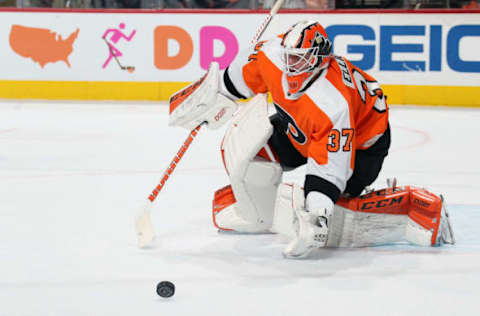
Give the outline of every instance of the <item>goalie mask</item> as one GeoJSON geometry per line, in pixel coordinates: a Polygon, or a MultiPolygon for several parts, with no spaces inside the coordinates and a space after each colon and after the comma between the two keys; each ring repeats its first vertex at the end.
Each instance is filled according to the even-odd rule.
{"type": "Polygon", "coordinates": [[[292,26],[284,35],[282,40],[283,52],[282,57],[284,65],[284,72],[283,76],[288,86],[288,97],[295,99],[301,96],[303,90],[320,71],[328,66],[332,45],[323,27],[318,22],[312,21],[302,21],[292,26]]]}

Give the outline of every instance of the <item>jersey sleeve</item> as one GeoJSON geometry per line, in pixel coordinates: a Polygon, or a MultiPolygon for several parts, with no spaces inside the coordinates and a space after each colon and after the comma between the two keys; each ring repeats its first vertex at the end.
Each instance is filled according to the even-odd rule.
{"type": "Polygon", "coordinates": [[[262,77],[260,69],[261,59],[265,57],[261,49],[263,43],[259,42],[254,48],[240,52],[232,63],[225,70],[221,72],[221,77],[220,92],[236,100],[239,99],[247,99],[259,93],[266,93],[268,89],[262,77]]]}
{"type": "Polygon", "coordinates": [[[354,66],[347,60],[343,58],[349,68],[352,75],[355,86],[355,102],[354,106],[359,113],[356,120],[357,142],[356,144],[358,149],[367,149],[372,145],[382,136],[386,129],[388,124],[388,107],[386,98],[378,82],[371,76],[362,70],[354,66]]]}

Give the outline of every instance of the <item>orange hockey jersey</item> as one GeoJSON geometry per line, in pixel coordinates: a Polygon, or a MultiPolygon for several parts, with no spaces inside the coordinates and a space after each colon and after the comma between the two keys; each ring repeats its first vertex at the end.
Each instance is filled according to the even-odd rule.
{"type": "Polygon", "coordinates": [[[277,111],[288,123],[288,137],[299,153],[307,159],[307,173],[321,178],[333,184],[342,192],[354,169],[355,151],[368,148],[386,131],[388,123],[388,109],[385,97],[377,81],[363,71],[353,65],[345,57],[333,56],[327,68],[322,71],[317,79],[308,87],[300,98],[292,99],[287,95],[288,87],[283,72],[281,37],[258,43],[252,51],[240,53],[235,60],[224,73],[220,91],[233,98],[249,98],[256,94],[270,92],[277,111]]]}

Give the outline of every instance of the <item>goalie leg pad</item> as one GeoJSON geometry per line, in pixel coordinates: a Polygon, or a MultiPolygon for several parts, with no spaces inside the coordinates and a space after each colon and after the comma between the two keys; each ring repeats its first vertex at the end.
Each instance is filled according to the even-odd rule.
{"type": "Polygon", "coordinates": [[[453,233],[449,224],[446,209],[440,197],[424,189],[406,186],[391,188],[375,191],[357,198],[345,199],[339,199],[336,209],[342,211],[343,225],[337,233],[342,238],[337,238],[337,246],[368,246],[398,242],[404,240],[420,246],[435,246],[443,243],[454,243],[453,233]]]}
{"type": "Polygon", "coordinates": [[[268,232],[272,224],[276,192],[282,176],[282,168],[278,163],[267,161],[263,158],[257,156],[257,154],[267,142],[273,131],[268,116],[268,110],[265,95],[257,95],[246,106],[239,111],[230,125],[223,140],[221,150],[225,166],[231,181],[231,189],[236,202],[216,213],[214,207],[214,214],[216,226],[222,229],[244,232],[268,232]]]}
{"type": "Polygon", "coordinates": [[[453,232],[449,219],[445,203],[442,198],[423,189],[414,188],[410,188],[410,198],[412,206],[409,212],[406,233],[407,240],[415,244],[426,246],[436,246],[444,243],[453,244],[455,243],[453,232]]]}
{"type": "Polygon", "coordinates": [[[232,185],[228,185],[216,191],[213,200],[213,213],[212,211],[213,219],[213,223],[219,230],[226,231],[234,231],[231,227],[235,227],[237,231],[238,230],[245,232],[251,231],[255,226],[246,221],[242,218],[237,215],[235,204],[237,201],[233,194],[232,185]]]}
{"type": "MultiPolygon", "coordinates": [[[[423,246],[437,246],[443,243],[454,244],[455,240],[445,203],[442,198],[435,195],[426,190],[407,186],[401,188],[397,187],[377,191],[355,198],[341,198],[334,207],[332,217],[330,221],[327,247],[361,247],[395,243],[404,241],[423,246]]],[[[275,215],[273,220],[272,231],[283,235],[290,239],[294,237],[294,227],[293,222],[295,210],[304,205],[303,189],[296,185],[282,184],[278,191],[275,208],[275,215]]]]}
{"type": "Polygon", "coordinates": [[[238,232],[246,232],[251,233],[268,232],[272,225],[275,199],[277,188],[281,178],[282,170],[279,164],[269,162],[253,160],[248,166],[243,181],[237,182],[225,188],[218,190],[215,194],[213,205],[213,215],[214,225],[221,230],[232,230],[238,232]]]}

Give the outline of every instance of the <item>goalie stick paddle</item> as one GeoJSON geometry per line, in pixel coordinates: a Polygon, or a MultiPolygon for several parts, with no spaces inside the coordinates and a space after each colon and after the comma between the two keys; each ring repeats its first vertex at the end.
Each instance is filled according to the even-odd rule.
{"type": "MultiPolygon", "coordinates": [[[[205,121],[192,130],[172,161],[165,171],[161,180],[149,196],[145,206],[141,208],[136,217],[135,225],[136,229],[138,245],[141,248],[143,248],[151,246],[155,236],[151,219],[151,208],[153,203],[168,179],[172,174],[174,170],[201,128],[206,123],[205,121]]],[[[283,4],[285,0],[277,0],[271,9],[269,13],[257,31],[251,42],[253,44],[258,41],[263,34],[273,18],[279,10],[283,4]]],[[[112,54],[121,68],[124,69],[120,64],[114,53],[112,54]]],[[[112,53],[112,50],[109,43],[104,39],[108,46],[112,53]]]]}

